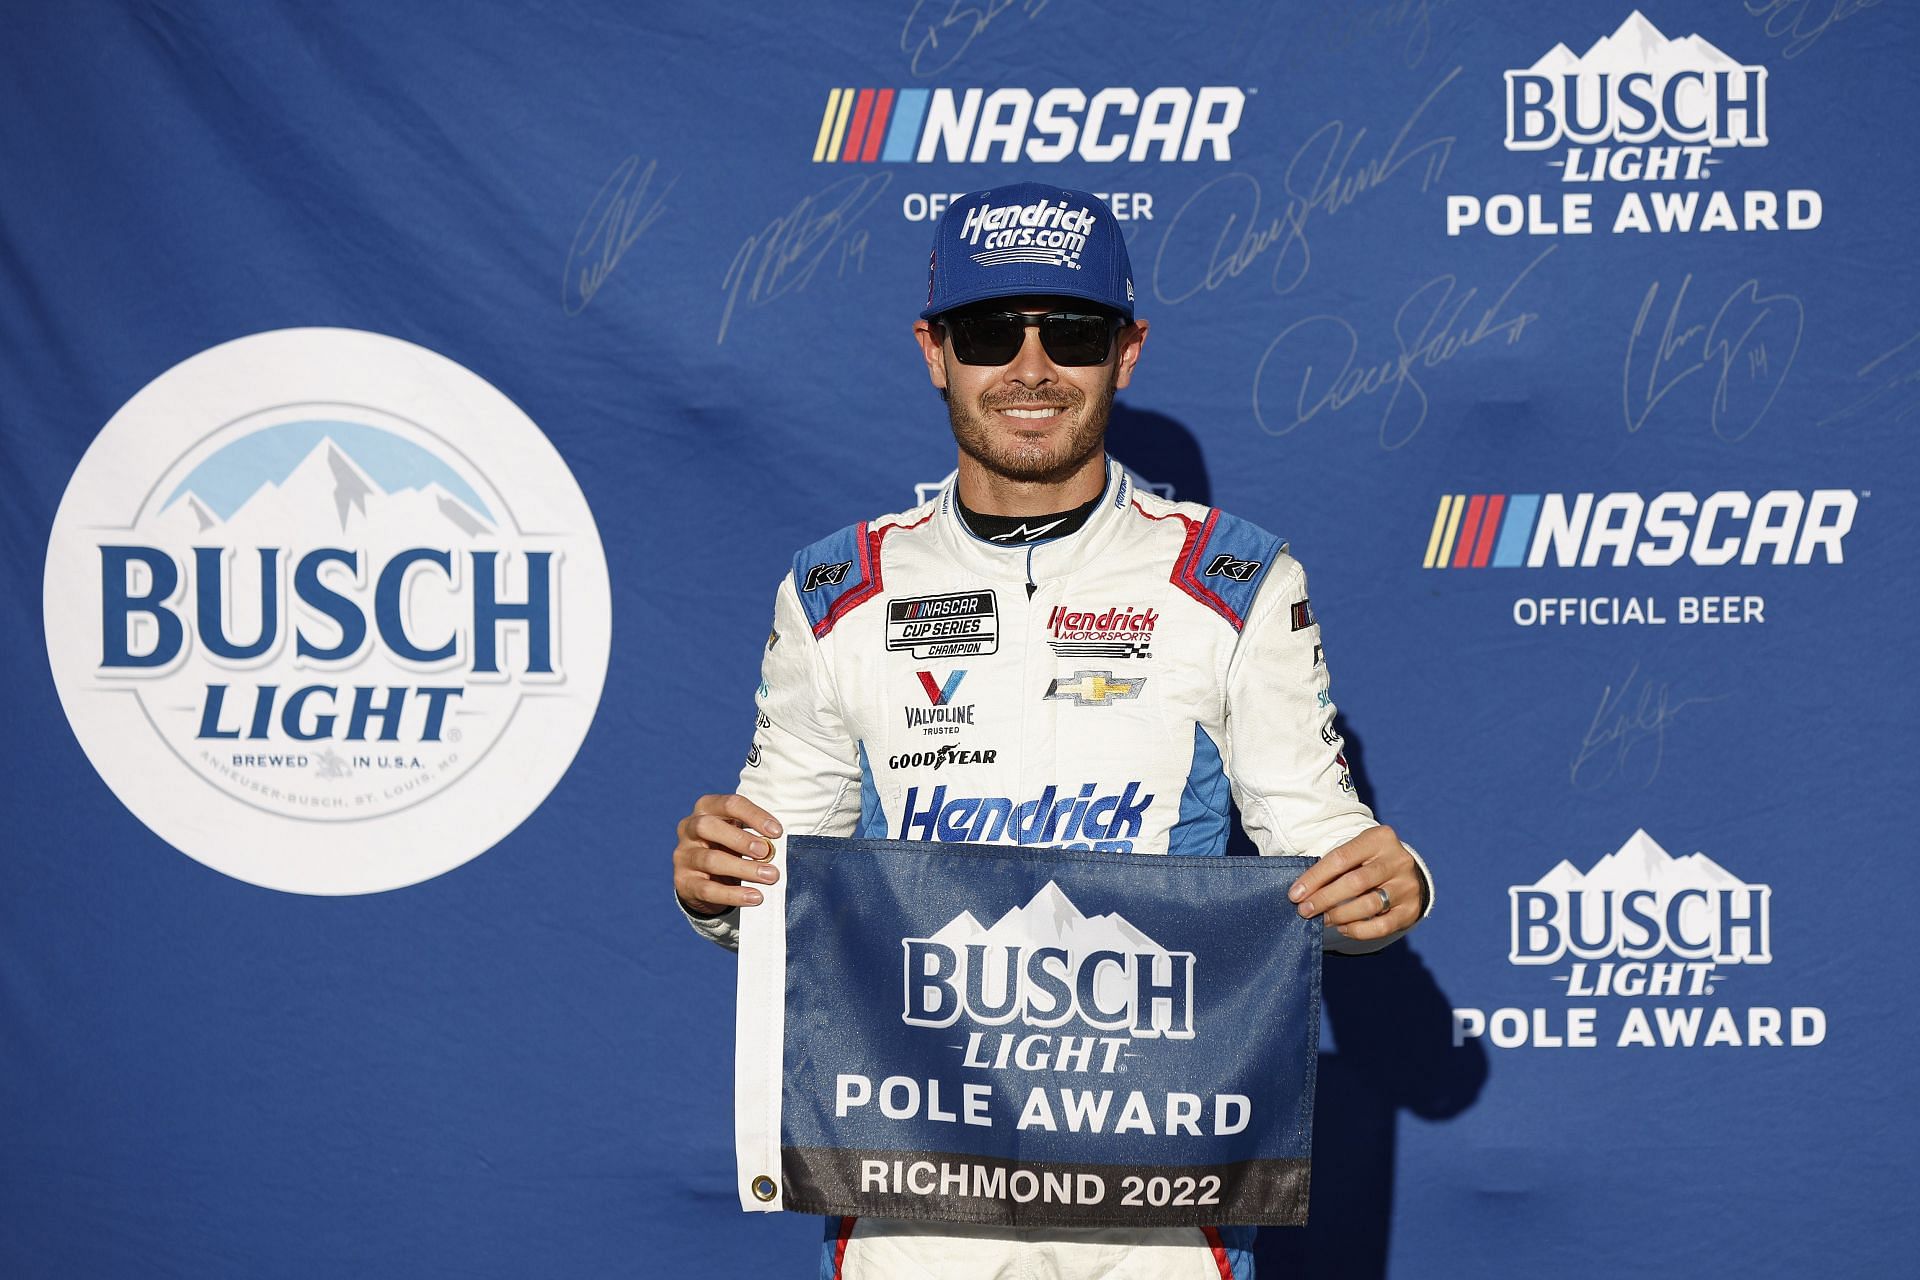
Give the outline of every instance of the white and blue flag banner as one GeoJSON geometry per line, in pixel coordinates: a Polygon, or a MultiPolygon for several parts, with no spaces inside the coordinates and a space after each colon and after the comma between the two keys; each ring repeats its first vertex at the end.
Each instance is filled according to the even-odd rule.
{"type": "Polygon", "coordinates": [[[736,1070],[736,1135],[741,1202],[748,1209],[1028,1226],[1298,1224],[1305,1222],[1320,1015],[1320,923],[1300,919],[1286,895],[1307,858],[1187,858],[941,843],[794,837],[785,842],[783,882],[743,918],[736,1070]]]}

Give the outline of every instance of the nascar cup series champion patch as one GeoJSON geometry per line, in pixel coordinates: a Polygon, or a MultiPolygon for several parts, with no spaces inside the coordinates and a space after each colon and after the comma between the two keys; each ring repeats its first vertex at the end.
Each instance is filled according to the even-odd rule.
{"type": "Polygon", "coordinates": [[[1021,1226],[1297,1225],[1305,1222],[1320,1011],[1320,922],[1301,919],[1285,895],[1309,859],[1161,857],[1001,846],[793,837],[784,846],[785,877],[742,917],[736,1068],[736,1143],[743,1208],[1021,1226]]]}

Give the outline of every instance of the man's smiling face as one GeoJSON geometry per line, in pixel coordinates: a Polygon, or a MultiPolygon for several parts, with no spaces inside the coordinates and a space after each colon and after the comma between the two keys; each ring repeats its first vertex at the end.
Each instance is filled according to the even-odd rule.
{"type": "MultiPolygon", "coordinates": [[[[946,394],[953,433],[961,451],[994,475],[1020,483],[1056,484],[1101,451],[1114,393],[1128,384],[1147,329],[1144,321],[1120,327],[1103,364],[1059,365],[1046,353],[1038,327],[1028,327],[1013,358],[1000,365],[965,364],[956,358],[949,328],[938,320],[915,325],[933,383],[946,394]]],[[[1036,315],[1056,310],[1086,312],[1098,310],[1090,304],[1070,298],[1014,297],[983,304],[987,309],[1036,315]]]]}

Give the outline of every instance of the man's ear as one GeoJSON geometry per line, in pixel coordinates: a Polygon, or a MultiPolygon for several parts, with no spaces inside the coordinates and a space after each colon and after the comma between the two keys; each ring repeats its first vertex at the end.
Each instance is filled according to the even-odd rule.
{"type": "Polygon", "coordinates": [[[1115,385],[1116,390],[1125,387],[1129,384],[1133,370],[1139,359],[1148,331],[1148,322],[1144,319],[1137,319],[1120,329],[1116,337],[1119,351],[1115,385]]]}
{"type": "Polygon", "coordinates": [[[913,327],[914,335],[921,348],[932,384],[944,394],[947,389],[947,376],[944,357],[945,337],[945,328],[936,321],[918,320],[913,327]]]}

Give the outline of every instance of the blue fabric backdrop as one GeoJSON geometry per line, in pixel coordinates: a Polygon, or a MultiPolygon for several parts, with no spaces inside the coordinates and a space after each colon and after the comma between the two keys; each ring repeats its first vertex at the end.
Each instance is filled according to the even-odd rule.
{"type": "Polygon", "coordinates": [[[668,896],[672,826],[701,792],[729,789],[746,746],[773,585],[794,549],[854,519],[903,508],[951,468],[952,442],[907,330],[923,298],[930,197],[1033,175],[1113,195],[1125,208],[1148,349],[1113,423],[1113,450],[1147,481],[1271,527],[1309,568],[1354,771],[1367,798],[1432,861],[1439,901],[1408,948],[1329,963],[1311,1228],[1262,1235],[1265,1275],[1905,1275],[1920,1239],[1908,1202],[1916,1127],[1900,1085],[1918,1047],[1908,905],[1920,898],[1908,827],[1914,695],[1915,410],[1920,409],[1915,200],[1920,22],[1909,5],[1784,0],[1582,8],[1518,3],[1230,4],[1195,12],[1126,1],[780,5],[67,2],[0,14],[0,573],[8,739],[0,781],[0,1274],[12,1276],[472,1276],[805,1273],[820,1228],[797,1215],[743,1221],[734,1202],[730,1110],[733,960],[688,933],[668,896]],[[306,325],[371,330],[426,347],[480,375],[526,411],[569,466],[595,516],[611,579],[612,651],[593,727],[544,803],[482,856],[410,888],[331,898],[257,888],[182,856],[124,806],[79,745],[50,674],[42,594],[99,588],[42,580],[55,514],[83,452],[123,403],[181,360],[242,335],[306,325]],[[1618,951],[1516,964],[1512,888],[1549,886],[1770,885],[1766,962],[1749,949],[1678,992],[1587,995],[1618,951]],[[1724,145],[1671,156],[1674,174],[1580,182],[1634,108],[1596,143],[1510,148],[1508,73],[1718,67],[1765,106],[1724,145]],[[1746,536],[1737,510],[1703,543],[1614,562],[1500,566],[1520,516],[1669,493],[1683,533],[1709,494],[1838,491],[1853,523],[1798,563],[1709,563],[1714,539],[1746,536]],[[1126,104],[1216,88],[1239,107],[1225,147],[1112,159],[919,158],[913,112],[963,111],[972,89],[1014,114],[1055,88],[1065,121],[1113,87],[1095,144],[1132,130],[1126,104]],[[1625,203],[1762,191],[1819,225],[1786,230],[1613,228],[1625,203]],[[1747,1041],[1759,1006],[1819,1043],[1669,1046],[1658,1018],[1723,1008],[1747,1041]],[[1448,225],[1449,197],[1503,197],[1516,234],[1448,225]],[[1737,624],[1684,621],[1682,597],[1761,597],[1737,624]],[[1556,603],[1593,597],[1666,619],[1604,625],[1556,603]],[[1570,232],[1562,193],[1591,194],[1591,233],[1570,232]],[[1593,1009],[1594,1046],[1564,1046],[1573,1007],[1593,1009]],[[1638,1012],[1656,1044],[1619,1044],[1638,1012]]]}

